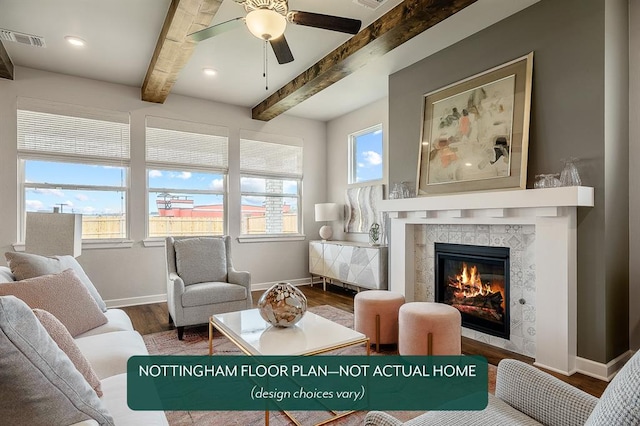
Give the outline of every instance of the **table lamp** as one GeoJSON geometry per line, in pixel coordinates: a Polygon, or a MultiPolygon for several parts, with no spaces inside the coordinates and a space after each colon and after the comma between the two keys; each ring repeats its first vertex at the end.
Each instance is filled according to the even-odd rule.
{"type": "Polygon", "coordinates": [[[46,256],[63,255],[80,256],[82,244],[82,215],[78,214],[33,212],[27,212],[26,219],[25,242],[25,252],[30,253],[46,256]]]}
{"type": "MultiPolygon", "coordinates": [[[[335,203],[321,203],[315,205],[315,218],[316,222],[328,222],[335,221],[340,219],[340,208],[339,204],[335,203]]],[[[325,224],[320,228],[319,233],[320,237],[324,240],[330,240],[333,234],[332,229],[330,225],[325,224]]]]}

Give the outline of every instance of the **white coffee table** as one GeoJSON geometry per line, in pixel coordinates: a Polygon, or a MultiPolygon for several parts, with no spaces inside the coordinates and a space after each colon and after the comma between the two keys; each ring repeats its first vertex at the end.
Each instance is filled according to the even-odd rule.
{"type": "MultiPolygon", "coordinates": [[[[277,328],[272,326],[261,317],[258,309],[240,311],[214,315],[209,320],[209,355],[213,355],[213,331],[214,327],[230,340],[243,352],[248,355],[312,355],[329,352],[346,347],[365,343],[367,355],[370,355],[369,339],[363,334],[343,326],[311,312],[307,312],[295,326],[287,328],[277,328]]],[[[319,426],[349,415],[354,411],[340,412],[333,411],[333,417],[315,425],[319,426]]],[[[298,420],[289,412],[283,411],[296,425],[300,426],[298,420]]],[[[269,411],[265,411],[265,425],[269,426],[269,411]]]]}
{"type": "Polygon", "coordinates": [[[311,355],[323,353],[346,347],[365,343],[369,356],[369,339],[363,334],[322,317],[311,312],[307,312],[295,326],[287,328],[275,328],[260,317],[258,309],[240,311],[214,315],[209,320],[209,354],[213,355],[213,327],[217,329],[247,355],[311,355]]]}

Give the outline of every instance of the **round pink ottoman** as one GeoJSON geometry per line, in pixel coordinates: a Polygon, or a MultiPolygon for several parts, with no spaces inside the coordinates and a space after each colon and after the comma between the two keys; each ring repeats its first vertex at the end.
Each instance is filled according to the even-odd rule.
{"type": "Polygon", "coordinates": [[[447,304],[427,302],[411,302],[403,305],[399,311],[399,333],[398,350],[400,355],[461,355],[461,315],[457,309],[447,304]]]}
{"type": "Polygon", "coordinates": [[[370,341],[376,343],[376,351],[379,351],[379,344],[394,344],[398,342],[398,312],[400,307],[404,304],[405,300],[404,296],[399,293],[383,290],[368,290],[357,293],[354,299],[354,329],[370,338],[370,341]]]}

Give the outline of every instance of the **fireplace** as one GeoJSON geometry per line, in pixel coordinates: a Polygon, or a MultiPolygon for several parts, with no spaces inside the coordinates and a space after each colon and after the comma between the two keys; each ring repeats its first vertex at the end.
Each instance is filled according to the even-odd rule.
{"type": "Polygon", "coordinates": [[[435,242],[510,247],[509,279],[510,321],[510,340],[498,338],[465,327],[462,331],[464,336],[534,358],[536,365],[563,374],[570,375],[577,371],[604,378],[609,377],[621,363],[603,364],[577,358],[577,245],[578,207],[584,213],[594,206],[594,189],[586,187],[559,187],[553,188],[462,193],[380,201],[377,208],[389,216],[389,290],[403,294],[408,302],[419,301],[435,301],[435,242]]]}
{"type": "Polygon", "coordinates": [[[510,249],[506,247],[495,247],[441,243],[435,243],[435,302],[445,303],[453,306],[459,310],[462,317],[462,326],[471,329],[509,340],[510,336],[509,295],[509,267],[510,249]]]}

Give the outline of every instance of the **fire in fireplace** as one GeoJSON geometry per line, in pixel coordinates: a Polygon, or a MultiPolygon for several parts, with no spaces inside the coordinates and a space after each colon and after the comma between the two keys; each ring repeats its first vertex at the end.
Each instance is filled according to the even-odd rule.
{"type": "Polygon", "coordinates": [[[435,297],[437,302],[449,304],[461,311],[462,326],[509,340],[510,332],[509,309],[509,247],[494,247],[440,243],[435,243],[435,297]]]}

